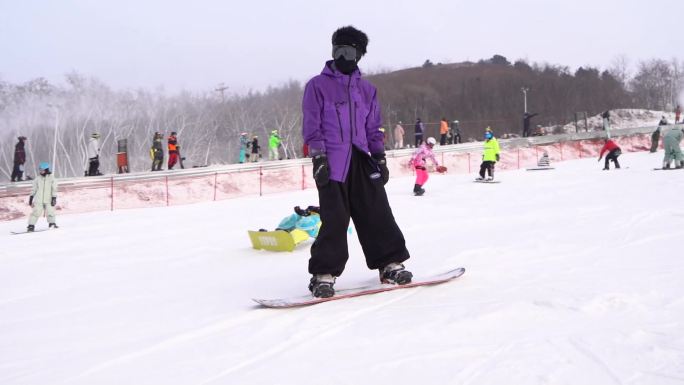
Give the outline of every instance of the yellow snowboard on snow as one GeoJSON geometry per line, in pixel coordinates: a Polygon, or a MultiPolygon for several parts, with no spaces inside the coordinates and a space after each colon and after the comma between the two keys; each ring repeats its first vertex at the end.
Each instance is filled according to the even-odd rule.
{"type": "Polygon", "coordinates": [[[310,238],[307,232],[299,229],[295,229],[289,232],[283,230],[267,231],[248,231],[251,242],[254,249],[262,249],[272,251],[293,251],[298,244],[310,238]]]}

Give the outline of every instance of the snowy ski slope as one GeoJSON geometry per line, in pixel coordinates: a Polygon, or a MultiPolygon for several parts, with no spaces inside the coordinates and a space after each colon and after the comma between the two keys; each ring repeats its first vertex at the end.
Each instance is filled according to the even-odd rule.
{"type": "MultiPolygon", "coordinates": [[[[620,159],[626,169],[604,172],[594,158],[553,164],[556,170],[498,172],[500,184],[472,184],[473,175],[431,175],[425,197],[412,197],[413,178],[393,178],[387,186],[392,206],[412,256],[406,265],[417,274],[432,274],[462,265],[468,270],[462,278],[441,286],[397,291],[290,310],[273,310],[258,308],[250,299],[289,296],[306,293],[308,246],[289,254],[251,250],[246,230],[273,227],[297,205],[317,204],[315,190],[173,207],[58,216],[59,230],[12,236],[8,232],[25,228],[25,221],[0,222],[0,384],[136,385],[283,384],[684,384],[684,261],[681,244],[684,233],[684,171],[651,171],[662,161],[662,152],[625,154],[620,159]]],[[[337,280],[338,289],[375,282],[377,273],[366,268],[354,233],[349,237],[351,258],[344,275],[337,280]]]]}

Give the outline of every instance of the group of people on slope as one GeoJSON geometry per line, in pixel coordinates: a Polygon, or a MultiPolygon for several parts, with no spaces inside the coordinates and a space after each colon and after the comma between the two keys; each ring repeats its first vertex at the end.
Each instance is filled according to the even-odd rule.
{"type": "MultiPolygon", "coordinates": [[[[444,116],[440,122],[440,145],[453,144],[457,144],[462,142],[458,120],[453,120],[450,124],[444,116]]],[[[394,149],[401,149],[405,147],[404,138],[406,133],[401,120],[395,126],[393,131],[394,141],[394,149]]],[[[425,125],[420,118],[417,118],[414,127],[415,145],[416,149],[424,143],[425,125]]]]}
{"type": "MultiPolygon", "coordinates": [[[[662,116],[658,126],[651,136],[651,145],[650,152],[653,153],[657,152],[659,146],[661,134],[663,138],[664,156],[662,168],[667,169],[671,168],[673,159],[675,161],[674,168],[680,168],[684,167],[684,161],[680,147],[680,143],[682,139],[683,129],[674,126],[667,128],[669,124],[665,116],[662,116]]],[[[681,107],[678,105],[675,111],[675,124],[680,123],[681,107]]]]}
{"type": "MultiPolygon", "coordinates": [[[[245,163],[247,160],[249,150],[249,162],[255,162],[259,161],[261,147],[259,143],[257,135],[253,135],[252,140],[250,141],[246,132],[241,132],[239,140],[240,149],[238,163],[245,163]]],[[[282,140],[277,130],[273,130],[269,136],[268,147],[269,151],[268,160],[281,160],[282,158],[279,154],[279,149],[282,144],[282,140]]]]}
{"type": "MultiPolygon", "coordinates": [[[[150,149],[150,157],[152,162],[151,171],[161,171],[164,160],[163,138],[164,139],[163,133],[155,132],[153,136],[153,140],[150,149]]],[[[172,171],[176,164],[179,163],[181,168],[185,168],[183,162],[186,159],[180,156],[180,146],[178,143],[177,132],[172,131],[167,139],[167,146],[168,154],[167,169],[172,171]]]]}
{"type": "MultiPolygon", "coordinates": [[[[99,163],[100,147],[99,141],[100,135],[99,133],[92,133],[86,146],[86,155],[88,159],[88,164],[84,174],[87,176],[95,176],[102,175],[99,169],[100,161],[99,163]]],[[[13,162],[13,170],[11,176],[11,182],[20,182],[24,180],[24,175],[26,159],[26,148],[27,136],[19,136],[18,141],[15,146],[13,162]]],[[[27,176],[26,179],[33,179],[27,176]]]]}

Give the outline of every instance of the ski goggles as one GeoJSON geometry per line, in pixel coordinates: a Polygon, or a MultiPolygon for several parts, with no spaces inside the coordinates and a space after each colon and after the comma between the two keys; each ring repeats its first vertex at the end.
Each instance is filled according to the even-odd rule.
{"type": "Polygon", "coordinates": [[[357,60],[358,54],[357,56],[357,51],[355,47],[347,45],[334,45],[333,48],[333,59],[337,59],[342,57],[346,60],[357,60]]]}

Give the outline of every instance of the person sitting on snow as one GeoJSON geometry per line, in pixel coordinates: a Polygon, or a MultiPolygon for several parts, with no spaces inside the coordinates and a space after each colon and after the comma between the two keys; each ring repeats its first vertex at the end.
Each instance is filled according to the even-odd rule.
{"type": "Polygon", "coordinates": [[[318,234],[319,229],[321,225],[320,214],[319,215],[320,209],[318,206],[309,206],[305,209],[301,209],[299,205],[294,208],[294,213],[282,219],[276,229],[286,231],[291,233],[295,230],[300,230],[306,232],[310,237],[315,238],[318,234]]]}
{"type": "Polygon", "coordinates": [[[539,160],[538,163],[538,167],[550,167],[550,160],[547,152],[545,151],[544,151],[542,156],[539,160]]]}

